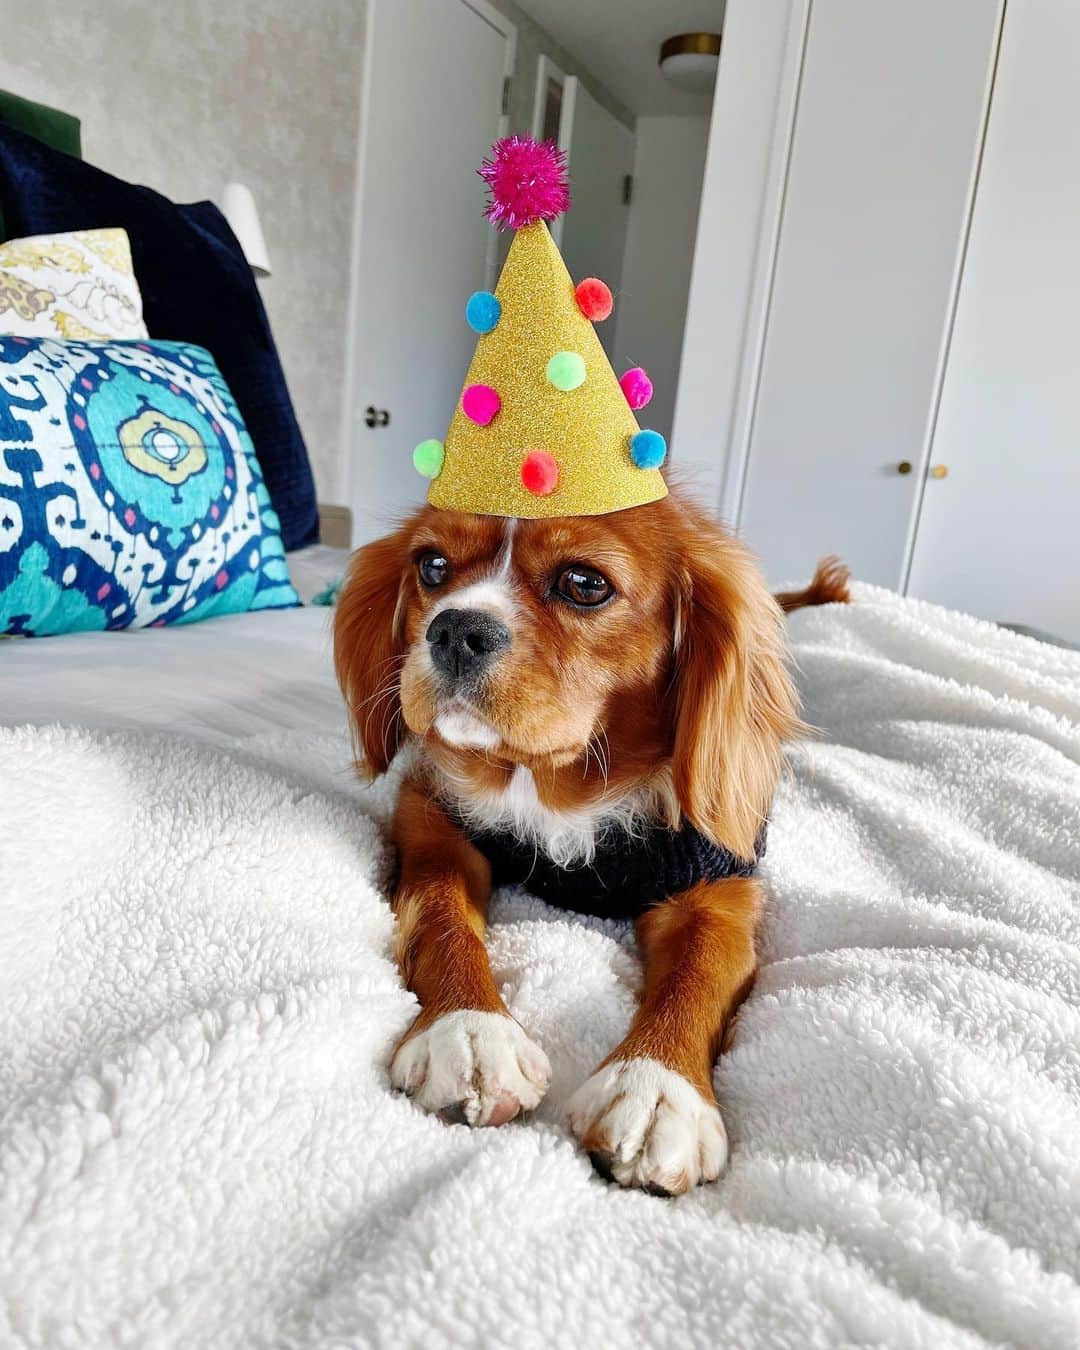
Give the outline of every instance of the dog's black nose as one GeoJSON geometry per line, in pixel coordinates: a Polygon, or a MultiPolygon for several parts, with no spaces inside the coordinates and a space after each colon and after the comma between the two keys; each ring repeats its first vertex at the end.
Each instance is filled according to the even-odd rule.
{"type": "Polygon", "coordinates": [[[440,612],[429,625],[426,635],[435,667],[455,680],[480,672],[489,664],[497,653],[511,645],[511,631],[492,614],[479,610],[446,609],[440,612]]]}

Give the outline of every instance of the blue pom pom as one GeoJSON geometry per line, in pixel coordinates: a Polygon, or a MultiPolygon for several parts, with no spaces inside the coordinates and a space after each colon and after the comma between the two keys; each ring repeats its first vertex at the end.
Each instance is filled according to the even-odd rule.
{"type": "Polygon", "coordinates": [[[666,442],[664,436],[653,430],[641,430],[631,437],[630,452],[633,463],[640,469],[655,469],[661,466],[666,456],[666,442]]]}
{"type": "Polygon", "coordinates": [[[466,305],[465,315],[469,326],[478,333],[483,334],[491,332],[498,324],[501,314],[501,302],[493,293],[486,291],[477,291],[471,295],[466,305]]]}

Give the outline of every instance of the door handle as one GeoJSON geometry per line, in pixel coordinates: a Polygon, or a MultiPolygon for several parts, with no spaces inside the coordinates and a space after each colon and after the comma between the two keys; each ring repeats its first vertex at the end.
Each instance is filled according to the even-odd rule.
{"type": "Polygon", "coordinates": [[[373,405],[369,405],[365,410],[364,421],[367,426],[371,428],[388,426],[390,422],[390,414],[389,410],[383,409],[376,409],[373,405]]]}
{"type": "Polygon", "coordinates": [[[944,464],[936,464],[931,467],[929,471],[930,478],[938,479],[944,479],[948,474],[948,467],[944,464]]]}
{"type": "Polygon", "coordinates": [[[906,475],[911,473],[913,469],[913,466],[911,462],[907,460],[903,460],[898,463],[896,471],[901,475],[906,475]]]}

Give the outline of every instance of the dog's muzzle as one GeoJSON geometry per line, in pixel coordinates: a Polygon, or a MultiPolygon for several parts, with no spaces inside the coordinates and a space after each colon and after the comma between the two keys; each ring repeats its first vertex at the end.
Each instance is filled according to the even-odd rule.
{"type": "Polygon", "coordinates": [[[509,647],[511,642],[511,631],[492,614],[482,610],[445,609],[431,621],[426,636],[434,666],[450,681],[455,684],[477,676],[489,667],[499,653],[509,647]]]}

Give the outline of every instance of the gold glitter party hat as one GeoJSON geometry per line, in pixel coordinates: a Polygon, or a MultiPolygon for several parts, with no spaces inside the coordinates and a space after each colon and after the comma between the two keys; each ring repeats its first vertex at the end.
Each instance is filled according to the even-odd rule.
{"type": "Polygon", "coordinates": [[[463,391],[444,442],[428,439],[414,449],[414,465],[430,482],[428,500],[433,506],[480,514],[528,518],[603,514],[655,501],[668,494],[660,469],[667,450],[661,434],[639,428],[634,412],[650,400],[653,388],[644,371],[635,367],[617,379],[592,325],[612,313],[611,292],[595,277],[574,284],[546,225],[569,205],[563,154],[553,145],[514,136],[497,142],[480,172],[492,192],[486,214],[499,226],[517,230],[495,292],[475,292],[466,304],[466,320],[479,335],[463,391]]]}

